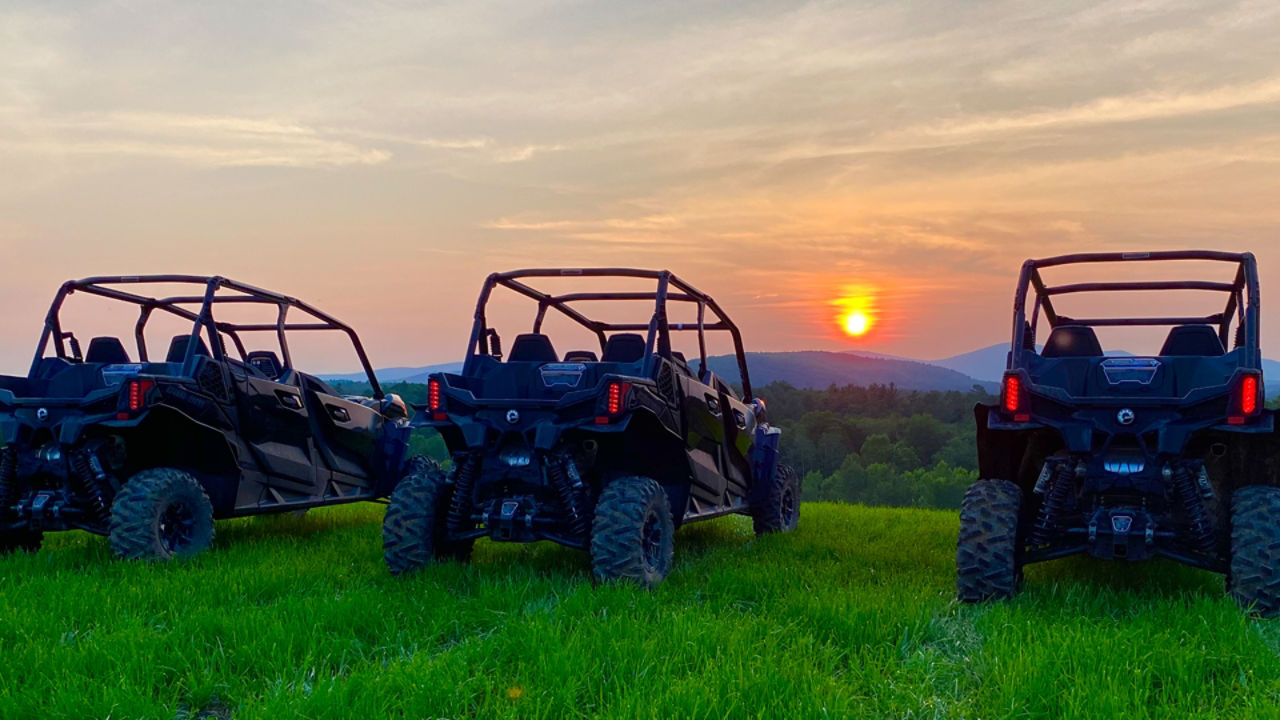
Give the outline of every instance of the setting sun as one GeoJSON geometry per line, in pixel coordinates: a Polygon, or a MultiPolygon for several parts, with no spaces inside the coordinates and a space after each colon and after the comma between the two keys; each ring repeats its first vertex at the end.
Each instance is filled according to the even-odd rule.
{"type": "Polygon", "coordinates": [[[844,330],[848,335],[856,337],[864,335],[870,328],[871,324],[871,320],[865,311],[858,310],[853,310],[845,315],[842,322],[842,326],[844,330]]]}
{"type": "Polygon", "coordinates": [[[873,288],[862,286],[843,288],[843,294],[831,303],[837,310],[835,318],[837,325],[846,336],[854,338],[862,338],[876,325],[877,313],[876,293],[873,288]]]}

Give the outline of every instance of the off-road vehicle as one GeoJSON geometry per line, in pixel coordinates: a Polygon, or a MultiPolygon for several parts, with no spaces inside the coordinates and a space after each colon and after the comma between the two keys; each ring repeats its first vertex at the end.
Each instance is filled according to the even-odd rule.
{"type": "Polygon", "coordinates": [[[52,304],[27,377],[0,377],[0,550],[35,549],[46,531],[78,529],[109,536],[111,549],[122,557],[160,559],[197,553],[212,543],[212,519],[303,510],[312,507],[387,497],[402,474],[409,432],[407,407],[397,397],[383,394],[355,331],[341,322],[293,298],[216,277],[161,275],[140,277],[95,277],[63,284],[52,304]],[[320,379],[294,369],[288,339],[322,331],[340,332],[352,344],[373,389],[373,398],[344,397],[320,379]],[[105,298],[118,321],[120,308],[135,308],[123,322],[134,327],[135,357],[117,336],[92,337],[83,353],[77,336],[63,327],[64,301],[76,294],[105,298]],[[162,356],[154,357],[146,339],[157,322],[186,331],[171,338],[162,356]],[[242,315],[256,308],[267,322],[233,322],[220,315],[242,315]],[[145,294],[149,288],[178,294],[145,294]]]}
{"type": "Polygon", "coordinates": [[[757,533],[793,530],[799,515],[800,481],[778,458],[780,430],[764,421],[764,402],[753,397],[740,332],[713,299],[667,271],[616,269],[572,270],[539,269],[490,275],[483,286],[462,371],[429,376],[428,404],[416,412],[413,425],[439,430],[453,458],[451,473],[430,470],[406,477],[393,495],[384,522],[385,559],[391,571],[398,574],[442,558],[466,559],[476,538],[515,542],[546,540],[589,551],[596,576],[603,580],[626,578],[651,588],[671,571],[674,529],[684,523],[735,513],[753,516],[757,533]],[[502,287],[535,305],[531,332],[516,336],[504,358],[500,338],[485,314],[492,292],[502,287]],[[732,338],[742,385],[742,396],[707,368],[707,338],[721,332],[732,338]],[[553,293],[535,288],[552,278],[567,278],[580,284],[590,278],[609,278],[616,286],[641,279],[645,290],[553,293]],[[559,354],[543,327],[549,310],[598,346],[559,354]],[[588,317],[580,308],[611,302],[643,303],[640,322],[609,322],[588,317]],[[700,357],[695,369],[671,343],[678,333],[694,342],[700,357]],[[673,322],[667,310],[678,303],[693,315],[690,322],[673,322]]]}
{"type": "Polygon", "coordinates": [[[1280,488],[1274,487],[1274,415],[1265,410],[1256,259],[1250,253],[1178,252],[1076,254],[1026,262],[1017,283],[1012,344],[998,406],[978,405],[977,442],[981,478],[964,496],[957,553],[958,597],[971,602],[1014,595],[1022,580],[1022,566],[1080,553],[1135,562],[1159,556],[1226,575],[1229,593],[1260,615],[1280,613],[1280,488]],[[1104,354],[1096,328],[1124,333],[1126,344],[1143,332],[1140,328],[1170,328],[1157,355],[1104,354]],[[1075,272],[1122,271],[1103,280],[1049,285],[1044,270],[1075,265],[1075,272]],[[1134,307],[1190,306],[1225,297],[1205,310],[1222,308],[1206,315],[1167,310],[1138,314],[1134,307]],[[1069,317],[1060,305],[1093,302],[1102,317],[1069,317]],[[1193,266],[1201,278],[1221,272],[1221,278],[1137,280],[1160,273],[1185,278],[1193,266]],[[1049,326],[1043,349],[1036,344],[1041,320],[1049,326]]]}

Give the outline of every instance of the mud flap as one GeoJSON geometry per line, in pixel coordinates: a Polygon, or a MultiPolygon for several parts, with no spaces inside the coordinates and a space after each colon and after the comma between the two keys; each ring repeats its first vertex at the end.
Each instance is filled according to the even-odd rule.
{"type": "Polygon", "coordinates": [[[754,481],[751,488],[749,501],[754,502],[762,499],[762,494],[768,490],[768,480],[772,478],[780,459],[779,446],[782,429],[763,424],[757,426],[755,434],[755,442],[752,455],[752,467],[754,475],[754,481]]]}

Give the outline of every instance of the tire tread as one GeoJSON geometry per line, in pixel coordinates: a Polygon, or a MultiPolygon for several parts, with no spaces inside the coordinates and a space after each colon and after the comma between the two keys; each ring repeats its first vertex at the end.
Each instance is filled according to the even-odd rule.
{"type": "Polygon", "coordinates": [[[957,596],[961,602],[972,603],[1012,597],[1017,591],[1021,574],[1018,549],[1018,524],[1022,495],[1020,488],[1014,483],[1003,480],[979,480],[968,489],[963,497],[957,548],[957,596]]]}
{"type": "Polygon", "coordinates": [[[1228,590],[1235,600],[1256,615],[1269,618],[1280,615],[1280,532],[1280,488],[1254,485],[1245,487],[1235,491],[1231,500],[1231,513],[1232,517],[1230,571],[1228,577],[1228,590]]]}

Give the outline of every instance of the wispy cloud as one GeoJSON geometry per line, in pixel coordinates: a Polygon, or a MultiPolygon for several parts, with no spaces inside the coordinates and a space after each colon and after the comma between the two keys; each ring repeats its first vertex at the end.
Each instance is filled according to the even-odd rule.
{"type": "Polygon", "coordinates": [[[7,133],[0,134],[0,148],[9,153],[45,156],[87,155],[148,157],[209,166],[331,167],[349,165],[372,165],[384,162],[392,156],[383,149],[358,145],[297,123],[254,118],[153,113],[122,112],[103,114],[83,114],[41,122],[37,128],[32,121],[9,126],[7,133]]]}
{"type": "Polygon", "coordinates": [[[680,227],[683,223],[677,218],[669,215],[663,216],[646,215],[633,217],[612,217],[597,219],[523,220],[504,218],[484,223],[481,226],[490,229],[509,230],[572,232],[579,232],[605,230],[668,230],[680,227]]]}
{"type": "Polygon", "coordinates": [[[1145,121],[1197,115],[1238,108],[1280,103],[1280,76],[1249,84],[1218,87],[1196,91],[1171,90],[1101,98],[1082,104],[1041,111],[973,117],[909,128],[898,133],[889,133],[886,138],[906,140],[906,145],[921,138],[972,139],[1013,132],[1145,121]]]}
{"type": "Polygon", "coordinates": [[[492,137],[444,137],[416,136],[345,129],[332,131],[338,135],[388,144],[396,144],[432,150],[451,151],[472,155],[496,163],[514,163],[528,161],[537,155],[564,150],[567,146],[562,143],[507,143],[501,142],[492,137]]]}

